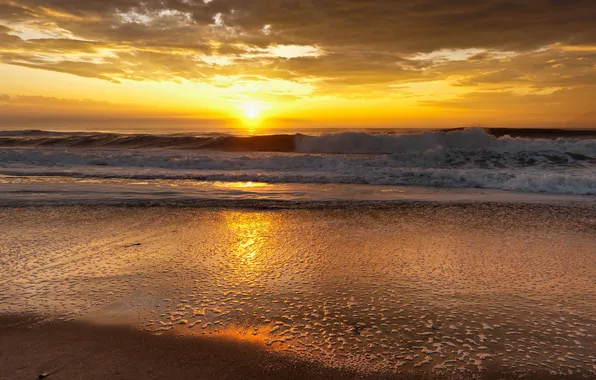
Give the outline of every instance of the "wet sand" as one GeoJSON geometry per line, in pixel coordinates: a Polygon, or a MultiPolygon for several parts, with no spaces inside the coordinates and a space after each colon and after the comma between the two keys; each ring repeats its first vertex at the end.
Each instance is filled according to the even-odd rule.
{"type": "Polygon", "coordinates": [[[157,378],[161,379],[356,378],[570,378],[593,378],[596,374],[596,211],[592,204],[581,205],[410,203],[387,209],[268,210],[183,208],[95,207],[4,208],[0,217],[0,309],[0,379],[30,379],[47,370],[50,379],[157,378]]]}
{"type": "MultiPolygon", "coordinates": [[[[34,379],[43,374],[52,380],[123,379],[197,380],[206,379],[295,379],[329,380],[342,379],[463,379],[475,378],[489,380],[496,379],[517,379],[519,375],[497,369],[472,376],[467,373],[446,376],[428,371],[416,373],[365,373],[329,367],[267,351],[262,346],[230,340],[172,335],[157,335],[123,326],[104,326],[75,322],[56,321],[39,323],[39,317],[25,316],[0,316],[0,380],[25,380],[34,379]]],[[[560,379],[560,376],[549,374],[542,370],[536,370],[525,374],[524,379],[560,379]]],[[[566,375],[566,379],[584,379],[579,375],[566,375]]]]}
{"type": "Polygon", "coordinates": [[[266,352],[263,347],[247,343],[198,337],[160,336],[122,326],[102,326],[73,322],[57,322],[36,324],[36,317],[0,317],[0,353],[0,379],[35,379],[41,374],[48,374],[48,379],[196,379],[278,379],[282,378],[305,379],[329,379],[352,378],[357,374],[322,367],[306,362],[295,361],[283,356],[266,352]]]}

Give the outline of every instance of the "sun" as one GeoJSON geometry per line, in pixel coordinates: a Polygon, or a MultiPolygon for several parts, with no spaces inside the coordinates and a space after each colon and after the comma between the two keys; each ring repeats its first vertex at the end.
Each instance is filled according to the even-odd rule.
{"type": "Polygon", "coordinates": [[[248,101],[250,102],[245,102],[241,104],[238,108],[243,112],[243,116],[245,120],[250,121],[254,121],[260,119],[264,110],[266,109],[266,106],[261,103],[254,101],[248,101]]]}

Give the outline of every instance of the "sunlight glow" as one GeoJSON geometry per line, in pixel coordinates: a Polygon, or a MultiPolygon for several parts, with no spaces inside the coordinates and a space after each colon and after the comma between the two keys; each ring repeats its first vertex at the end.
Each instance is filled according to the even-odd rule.
{"type": "Polygon", "coordinates": [[[261,102],[253,101],[242,102],[238,107],[241,112],[240,118],[245,128],[248,128],[248,132],[251,134],[255,133],[257,128],[261,128],[264,117],[263,113],[268,107],[261,102]]]}
{"type": "Polygon", "coordinates": [[[266,108],[264,105],[258,102],[250,101],[251,102],[246,102],[240,105],[239,107],[243,112],[245,118],[250,120],[254,120],[260,118],[263,112],[266,108]]]}

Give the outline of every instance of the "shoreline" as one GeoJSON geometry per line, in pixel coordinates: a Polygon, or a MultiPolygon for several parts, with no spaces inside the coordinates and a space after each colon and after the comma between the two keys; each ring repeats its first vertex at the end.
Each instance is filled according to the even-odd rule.
{"type": "Polygon", "coordinates": [[[130,208],[193,209],[215,209],[230,210],[234,209],[255,210],[369,210],[387,210],[412,207],[475,207],[479,206],[508,207],[524,207],[587,208],[596,206],[596,196],[587,195],[559,196],[540,197],[540,194],[512,193],[523,197],[499,200],[495,199],[480,199],[481,195],[474,199],[466,200],[462,198],[449,200],[415,199],[373,200],[288,200],[266,199],[183,199],[129,200],[115,199],[93,200],[60,200],[48,201],[34,200],[28,201],[0,200],[0,208],[10,209],[63,208],[81,207],[86,208],[119,208],[126,209],[130,208]]]}

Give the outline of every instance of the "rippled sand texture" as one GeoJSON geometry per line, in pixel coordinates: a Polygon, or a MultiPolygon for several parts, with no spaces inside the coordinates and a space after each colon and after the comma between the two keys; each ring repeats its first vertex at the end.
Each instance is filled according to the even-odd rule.
{"type": "Polygon", "coordinates": [[[389,210],[294,210],[264,211],[149,208],[90,208],[2,209],[0,220],[0,313],[22,312],[99,322],[130,323],[157,333],[193,334],[251,342],[291,355],[329,365],[367,371],[461,373],[475,374],[493,370],[596,376],[596,209],[586,206],[506,205],[447,205],[416,203],[389,210]]]}

